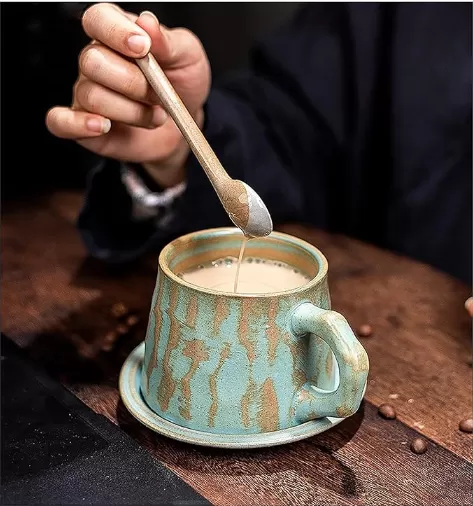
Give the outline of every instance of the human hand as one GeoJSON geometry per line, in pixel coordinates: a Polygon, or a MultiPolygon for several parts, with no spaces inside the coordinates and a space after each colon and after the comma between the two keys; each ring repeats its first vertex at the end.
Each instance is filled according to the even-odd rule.
{"type": "Polygon", "coordinates": [[[210,85],[210,68],[206,54],[198,38],[188,30],[182,28],[170,29],[161,25],[153,14],[145,12],[138,16],[125,12],[115,5],[101,2],[87,9],[82,19],[83,28],[92,41],[82,51],[79,58],[79,75],[73,89],[73,102],[71,107],[54,107],[47,112],[46,123],[49,131],[58,137],[77,141],[81,146],[102,156],[130,162],[141,163],[162,186],[171,186],[185,179],[184,164],[189,152],[187,144],[172,120],[159,104],[158,98],[133,60],[144,56],[150,51],[155,57],[199,126],[203,125],[203,106],[208,96],[210,85]]]}

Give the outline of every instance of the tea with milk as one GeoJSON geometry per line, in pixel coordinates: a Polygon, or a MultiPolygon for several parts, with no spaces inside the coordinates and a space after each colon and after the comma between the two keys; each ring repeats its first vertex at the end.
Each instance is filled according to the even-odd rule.
{"type": "MultiPolygon", "coordinates": [[[[302,286],[307,283],[310,279],[298,270],[284,263],[265,259],[246,257],[241,262],[238,283],[236,292],[259,294],[286,291],[302,286]]],[[[198,286],[224,292],[234,292],[238,263],[238,259],[231,257],[214,260],[209,264],[201,266],[180,274],[181,279],[198,286]]]]}

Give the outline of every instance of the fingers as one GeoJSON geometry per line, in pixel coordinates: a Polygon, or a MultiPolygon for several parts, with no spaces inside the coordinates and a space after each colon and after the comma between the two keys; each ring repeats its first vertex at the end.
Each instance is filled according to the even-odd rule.
{"type": "Polygon", "coordinates": [[[146,128],[155,128],[162,125],[167,118],[166,114],[162,108],[158,106],[148,106],[130,99],[120,94],[101,85],[87,79],[80,79],[75,88],[75,103],[79,108],[95,114],[100,115],[114,121],[122,122],[128,125],[146,128]]]}
{"type": "Polygon", "coordinates": [[[151,41],[151,51],[163,68],[168,69],[179,67],[183,67],[192,63],[201,56],[203,49],[200,42],[194,34],[188,30],[183,28],[170,29],[161,24],[153,13],[147,11],[143,11],[135,23],[141,27],[149,34],[151,41]]]}
{"type": "Polygon", "coordinates": [[[101,136],[109,132],[111,127],[111,123],[109,119],[82,111],[77,111],[64,107],[54,107],[48,111],[46,118],[46,124],[49,131],[54,135],[61,138],[68,139],[88,138],[101,136]]]}
{"type": "Polygon", "coordinates": [[[151,46],[151,41],[149,35],[116,6],[108,3],[100,3],[92,6],[86,10],[82,18],[82,23],[84,30],[91,39],[97,40],[116,51],[128,57],[136,58],[145,56],[148,52],[151,46]]]}
{"type": "Polygon", "coordinates": [[[100,44],[87,46],[82,52],[79,59],[80,72],[90,80],[126,96],[130,99],[149,104],[158,104],[158,98],[137,65],[123,58],[113,51],[100,44]]]}
{"type": "Polygon", "coordinates": [[[80,57],[80,76],[74,88],[74,100],[72,108],[56,107],[47,112],[46,122],[48,129],[58,137],[77,140],[94,151],[115,154],[121,149],[127,151],[140,150],[136,157],[142,157],[143,145],[138,148],[137,139],[155,139],[152,129],[164,125],[161,135],[176,136],[175,128],[166,128],[168,117],[142,73],[133,61],[128,60],[143,57],[151,49],[165,70],[180,72],[187,64],[191,65],[202,59],[203,51],[199,41],[191,32],[183,29],[166,29],[153,14],[146,12],[139,17],[124,12],[117,6],[106,2],[92,5],[85,13],[82,21],[85,32],[95,41],[85,48],[80,57]],[[132,134],[137,138],[132,141],[128,136],[132,134]]]}
{"type": "Polygon", "coordinates": [[[63,107],[55,107],[48,111],[46,118],[46,124],[49,131],[57,137],[68,139],[84,139],[102,136],[111,130],[111,120],[133,126],[137,126],[150,129],[163,125],[167,119],[167,113],[159,106],[149,107],[127,98],[115,92],[83,78],[77,84],[75,88],[75,100],[74,109],[63,107]]]}
{"type": "Polygon", "coordinates": [[[107,3],[100,3],[92,6],[85,11],[82,20],[83,27],[88,36],[100,42],[127,57],[136,58],[145,56],[150,49],[163,66],[185,66],[188,60],[192,60],[202,51],[202,47],[197,37],[189,31],[181,28],[175,29],[169,29],[160,24],[156,17],[149,11],[143,12],[139,17],[125,12],[115,5],[107,3]]]}
{"type": "Polygon", "coordinates": [[[149,104],[158,104],[158,100],[139,68],[132,62],[122,57],[115,51],[121,51],[124,55],[130,52],[123,48],[123,41],[128,40],[126,35],[132,26],[136,30],[142,30],[150,40],[151,48],[165,70],[178,69],[193,63],[202,56],[202,48],[197,38],[190,32],[184,29],[170,30],[159,24],[157,19],[152,13],[145,11],[139,18],[135,18],[138,24],[132,23],[133,16],[125,13],[112,4],[98,4],[88,9],[84,15],[83,21],[84,27],[89,34],[99,41],[88,45],[81,53],[79,63],[81,73],[90,80],[112,90],[133,100],[149,104]]]}

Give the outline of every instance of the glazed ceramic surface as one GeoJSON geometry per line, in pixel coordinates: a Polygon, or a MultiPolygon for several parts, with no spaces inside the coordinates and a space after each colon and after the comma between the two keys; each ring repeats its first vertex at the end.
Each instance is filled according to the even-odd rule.
{"type": "Polygon", "coordinates": [[[150,311],[141,376],[142,396],[150,410],[174,425],[208,434],[209,445],[214,435],[254,435],[286,430],[307,422],[328,417],[345,418],[356,412],[363,397],[368,371],[368,357],[343,317],[330,309],[326,259],[317,249],[303,241],[284,234],[274,233],[268,238],[250,240],[245,251],[248,256],[277,260],[291,265],[312,278],[307,284],[291,291],[263,295],[223,293],[197,287],[181,279],[178,274],[191,268],[227,256],[237,256],[242,240],[241,232],[233,228],[202,231],[178,239],[167,246],[160,255],[158,274],[150,311]]]}
{"type": "Polygon", "coordinates": [[[150,409],[144,400],[141,391],[141,380],[145,343],[141,343],[129,356],[125,362],[121,372],[119,385],[121,396],[126,407],[134,417],[151,430],[157,433],[180,441],[197,445],[221,448],[244,449],[270,447],[290,443],[316,435],[329,429],[342,422],[343,418],[324,417],[289,428],[271,432],[252,434],[220,434],[194,430],[168,421],[150,409]]]}

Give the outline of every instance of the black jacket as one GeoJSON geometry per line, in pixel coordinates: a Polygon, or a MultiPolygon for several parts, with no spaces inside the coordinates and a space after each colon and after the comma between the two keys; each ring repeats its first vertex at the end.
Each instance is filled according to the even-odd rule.
{"type": "MultiPolygon", "coordinates": [[[[255,49],[250,69],[213,87],[205,109],[205,135],[231,176],[245,181],[261,195],[277,224],[296,221],[353,236],[425,261],[469,282],[471,277],[471,181],[471,73],[471,3],[340,4],[313,3],[304,8],[296,19],[255,49]]],[[[131,220],[131,202],[121,184],[116,162],[105,160],[92,179],[78,226],[93,255],[112,261],[127,261],[150,249],[158,249],[172,237],[188,231],[231,224],[198,163],[190,157],[188,188],[176,221],[168,231],[156,231],[152,223],[137,224],[131,220]]]]}

